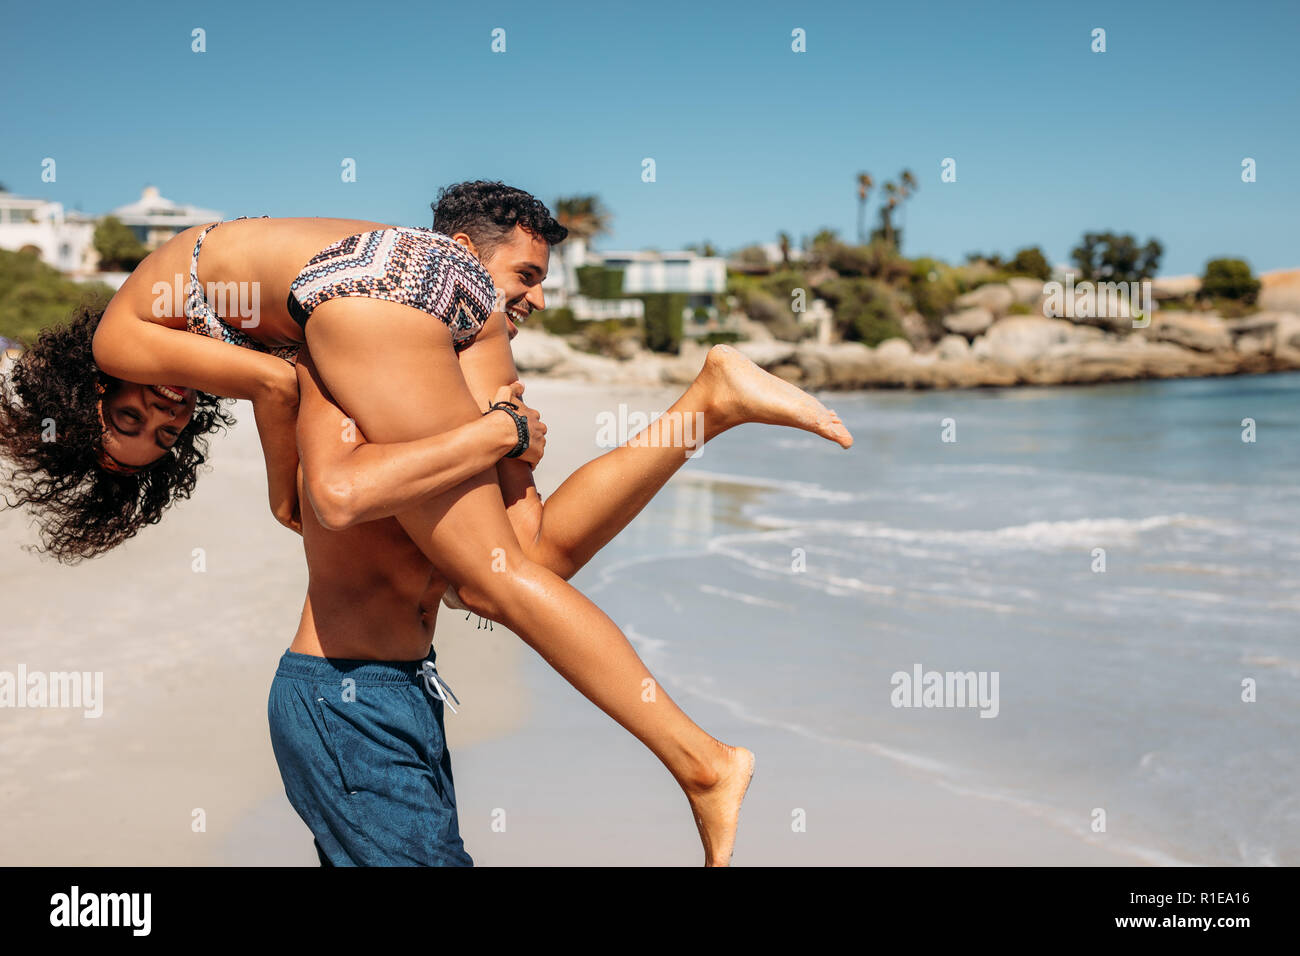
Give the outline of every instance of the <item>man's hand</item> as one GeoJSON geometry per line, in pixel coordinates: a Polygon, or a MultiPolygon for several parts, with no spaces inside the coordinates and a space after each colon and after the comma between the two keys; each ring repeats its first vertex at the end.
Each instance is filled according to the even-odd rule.
{"type": "Polygon", "coordinates": [[[540,414],[522,401],[524,386],[522,382],[516,382],[499,388],[493,398],[493,402],[510,402],[518,406],[518,413],[526,420],[529,432],[529,447],[516,459],[502,459],[506,460],[517,460],[534,468],[544,454],[547,428],[541,421],[540,414]]]}

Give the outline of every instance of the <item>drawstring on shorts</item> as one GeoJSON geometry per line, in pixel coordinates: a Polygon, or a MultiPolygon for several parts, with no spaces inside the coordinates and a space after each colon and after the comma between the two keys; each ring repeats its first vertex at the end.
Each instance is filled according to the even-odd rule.
{"type": "Polygon", "coordinates": [[[422,663],[420,674],[424,681],[426,691],[431,695],[444,702],[451,709],[453,713],[457,713],[456,709],[448,699],[448,694],[459,705],[459,700],[451,689],[439,675],[433,662],[427,660],[422,663]]]}

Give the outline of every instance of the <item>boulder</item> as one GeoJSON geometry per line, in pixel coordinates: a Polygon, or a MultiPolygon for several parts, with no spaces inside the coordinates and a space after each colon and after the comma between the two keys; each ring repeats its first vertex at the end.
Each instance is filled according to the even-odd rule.
{"type": "Polygon", "coordinates": [[[636,336],[624,336],[615,342],[612,349],[614,357],[625,362],[643,359],[648,353],[636,336]]]}
{"type": "Polygon", "coordinates": [[[1037,306],[1043,294],[1043,280],[1027,277],[1014,277],[1007,280],[1006,284],[1012,294],[1014,303],[1032,307],[1037,306]]]}
{"type": "Polygon", "coordinates": [[[983,336],[976,340],[972,347],[973,354],[990,361],[1013,366],[1045,354],[1053,346],[1079,340],[1074,326],[1068,321],[1037,316],[1009,316],[995,321],[983,336]]]}
{"type": "Polygon", "coordinates": [[[1127,285],[1099,283],[1081,284],[1071,290],[1066,287],[1056,288],[1045,297],[1041,306],[1041,314],[1048,318],[1065,319],[1077,324],[1097,327],[1112,331],[1132,331],[1134,309],[1129,302],[1127,285]],[[1072,290],[1073,302],[1068,299],[1072,290]]]}
{"type": "Polygon", "coordinates": [[[904,336],[911,346],[917,350],[928,347],[932,338],[930,326],[924,317],[918,312],[913,311],[901,316],[900,325],[904,336]]]}
{"type": "Polygon", "coordinates": [[[938,344],[936,352],[940,360],[965,360],[971,358],[971,348],[966,338],[961,335],[951,334],[943,337],[938,344]]]}
{"type": "Polygon", "coordinates": [[[793,362],[783,362],[773,368],[781,368],[793,364],[800,370],[796,380],[806,387],[858,388],[871,379],[870,371],[874,363],[873,351],[862,343],[848,342],[826,345],[811,343],[801,344],[793,356],[793,362]]]}
{"type": "Polygon", "coordinates": [[[950,332],[970,338],[974,337],[985,332],[994,321],[994,315],[990,310],[984,307],[977,306],[962,310],[945,317],[942,324],[950,332]]]}
{"type": "Polygon", "coordinates": [[[1232,337],[1223,320],[1216,315],[1209,314],[1203,315],[1181,312],[1162,311],[1157,312],[1148,327],[1142,330],[1153,341],[1170,343],[1201,352],[1211,352],[1230,349],[1232,345],[1232,337]]]}
{"type": "Polygon", "coordinates": [[[886,340],[877,345],[874,351],[876,358],[885,361],[904,361],[910,358],[914,351],[912,347],[906,340],[894,337],[886,340]]]}
{"type": "Polygon", "coordinates": [[[736,328],[743,340],[759,342],[770,342],[776,340],[773,334],[763,322],[756,321],[742,314],[737,314],[732,318],[736,323],[736,328]]]}
{"type": "Polygon", "coordinates": [[[996,316],[1005,315],[1015,300],[1012,290],[1008,285],[1000,283],[989,283],[962,295],[957,298],[955,304],[960,309],[979,307],[989,310],[996,316]]]}
{"type": "Polygon", "coordinates": [[[1300,313],[1300,269],[1289,269],[1264,273],[1259,276],[1261,287],[1257,301],[1259,309],[1292,313],[1300,313]]]}
{"type": "Polygon", "coordinates": [[[519,372],[550,372],[577,353],[561,339],[548,333],[534,329],[521,328],[510,344],[516,367],[519,372]]]}
{"type": "Polygon", "coordinates": [[[1181,298],[1195,294],[1200,290],[1201,282],[1199,277],[1192,275],[1183,275],[1158,278],[1151,280],[1152,297],[1158,300],[1162,299],[1181,298]]]}
{"type": "Polygon", "coordinates": [[[772,367],[790,362],[796,353],[796,344],[772,340],[770,341],[744,341],[735,343],[735,348],[741,352],[753,362],[766,370],[770,371],[772,367]]]}
{"type": "Polygon", "coordinates": [[[1289,313],[1283,313],[1279,318],[1276,330],[1276,340],[1279,347],[1300,350],[1300,316],[1289,313]]]}

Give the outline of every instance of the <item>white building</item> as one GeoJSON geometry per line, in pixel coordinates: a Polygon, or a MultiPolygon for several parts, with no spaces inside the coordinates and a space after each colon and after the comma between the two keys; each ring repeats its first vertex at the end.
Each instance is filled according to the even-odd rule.
{"type": "Polygon", "coordinates": [[[94,220],[75,212],[68,214],[60,203],[0,192],[0,248],[15,251],[33,247],[44,262],[66,273],[87,273],[93,271],[98,258],[93,247],[94,220]]]}
{"type": "Polygon", "coordinates": [[[573,310],[575,318],[586,321],[615,318],[644,318],[644,301],[635,297],[644,293],[684,293],[688,298],[683,314],[685,335],[697,335],[720,328],[723,311],[721,306],[727,283],[726,261],[720,257],[706,257],[690,251],[621,251],[599,252],[590,249],[584,239],[575,237],[558,246],[542,288],[549,308],[565,306],[573,310]],[[623,271],[622,299],[596,299],[580,294],[577,270],[585,266],[599,266],[623,271]]]}
{"type": "Polygon", "coordinates": [[[159,190],[153,186],[145,186],[138,201],[114,209],[108,214],[117,218],[131,229],[148,250],[152,251],[178,233],[194,226],[223,220],[222,214],[217,211],[177,203],[160,195],[159,190]]]}

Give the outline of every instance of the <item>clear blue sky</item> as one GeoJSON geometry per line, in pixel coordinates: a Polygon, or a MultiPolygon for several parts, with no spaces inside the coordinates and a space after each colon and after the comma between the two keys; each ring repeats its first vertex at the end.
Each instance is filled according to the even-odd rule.
{"type": "Polygon", "coordinates": [[[1258,271],[1300,264],[1300,2],[876,3],[405,3],[312,3],[9,3],[0,40],[0,181],[15,193],[48,197],[96,214],[135,199],[146,182],[174,199],[235,215],[334,215],[425,226],[437,186],[468,178],[501,178],[549,201],[560,195],[595,191],[615,215],[605,248],[676,247],[708,238],[724,249],[831,226],[850,238],[855,230],[855,173],[869,170],[879,182],[910,166],[921,184],[909,207],[904,251],[959,261],[966,252],[1041,244],[1051,261],[1064,261],[1084,230],[1129,231],[1164,243],[1163,274],[1197,271],[1213,255],[1244,255],[1258,271]],[[1248,155],[1258,162],[1258,182],[1242,184],[1239,163],[1248,155]],[[1089,52],[1092,28],[1107,29],[1107,53],[1089,52]],[[940,183],[940,161],[956,158],[958,182],[940,183]],[[357,159],[358,182],[340,182],[342,158],[357,159]],[[56,158],[58,182],[41,183],[40,161],[56,158]],[[657,183],[641,182],[641,158],[657,160],[657,183]],[[193,27],[206,29],[207,53],[190,52],[193,27]],[[794,27],[807,30],[807,53],[790,52],[794,27]],[[505,28],[507,52],[491,53],[491,30],[505,28]]]}

